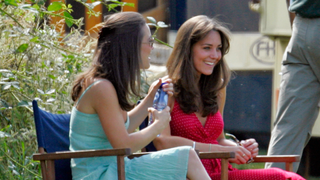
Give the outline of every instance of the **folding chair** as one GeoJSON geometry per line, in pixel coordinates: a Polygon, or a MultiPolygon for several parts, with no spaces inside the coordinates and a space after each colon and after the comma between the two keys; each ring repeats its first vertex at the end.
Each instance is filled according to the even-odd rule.
{"type": "Polygon", "coordinates": [[[69,130],[70,114],[53,114],[46,111],[42,110],[38,107],[37,101],[34,100],[33,102],[34,119],[35,121],[39,153],[35,153],[33,156],[33,160],[40,160],[42,175],[44,180],[70,180],[72,179],[70,163],[70,158],[98,157],[99,156],[117,156],[118,176],[118,180],[125,180],[124,157],[130,155],[132,151],[128,148],[118,149],[97,150],[93,150],[77,151],[73,152],[69,151],[69,130]]]}
{"type": "MultiPolygon", "coordinates": [[[[221,180],[228,180],[228,159],[236,157],[234,152],[198,152],[199,158],[202,159],[211,159],[216,158],[221,159],[221,180]]],[[[293,163],[295,162],[299,162],[300,160],[300,156],[298,155],[275,155],[271,156],[263,155],[258,155],[257,157],[253,158],[254,162],[254,163],[273,162],[282,162],[286,164],[286,170],[289,171],[293,171],[293,163]]],[[[148,152],[157,151],[152,141],[145,147],[144,151],[148,152]]],[[[145,119],[139,127],[141,129],[142,129],[148,126],[148,117],[145,118],[145,119]]]]}
{"type": "MultiPolygon", "coordinates": [[[[33,100],[33,104],[34,116],[36,128],[39,153],[35,153],[33,156],[33,160],[39,160],[40,162],[42,174],[44,180],[53,180],[57,179],[62,180],[72,180],[70,164],[70,158],[79,158],[105,156],[117,156],[118,172],[118,180],[125,180],[124,157],[133,158],[148,154],[148,152],[142,153],[136,153],[132,154],[130,148],[99,150],[90,150],[70,152],[69,149],[69,130],[70,114],[55,114],[42,110],[38,106],[37,101],[33,100]]],[[[222,165],[221,180],[228,180],[228,173],[227,169],[228,159],[235,156],[234,152],[217,152],[211,153],[203,152],[199,152],[199,157],[203,159],[206,158],[222,158],[222,165]]],[[[283,161],[289,158],[285,156],[283,157],[276,157],[277,161],[275,161],[270,157],[259,157],[255,158],[255,162],[285,162],[283,161]]],[[[295,156],[290,157],[292,163],[300,159],[295,156]]]]}

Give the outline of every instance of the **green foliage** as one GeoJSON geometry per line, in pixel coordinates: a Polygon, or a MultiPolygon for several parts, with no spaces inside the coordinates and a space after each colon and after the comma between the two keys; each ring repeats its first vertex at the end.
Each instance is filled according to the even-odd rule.
{"type": "Polygon", "coordinates": [[[79,72],[82,66],[86,66],[89,59],[91,40],[87,40],[88,45],[84,46],[82,42],[84,38],[79,29],[73,29],[67,39],[52,25],[48,23],[48,17],[42,7],[36,4],[32,5],[18,3],[15,1],[5,1],[1,6],[1,12],[5,12],[0,15],[0,53],[1,57],[0,66],[0,160],[0,179],[40,179],[40,175],[38,165],[40,163],[32,161],[32,154],[36,152],[37,148],[36,143],[36,138],[31,107],[31,101],[36,98],[43,107],[51,111],[59,113],[64,113],[70,111],[71,103],[68,93],[68,88],[70,83],[74,77],[74,74],[79,72]]]}
{"type": "Polygon", "coordinates": [[[48,8],[48,11],[55,11],[53,12],[58,11],[62,9],[62,2],[59,2],[55,1],[57,2],[53,2],[48,6],[47,10],[48,8]]]}
{"type": "MultiPolygon", "coordinates": [[[[32,100],[36,99],[40,107],[51,112],[60,113],[70,113],[72,105],[72,101],[70,97],[70,91],[71,83],[77,74],[84,68],[88,66],[91,59],[96,41],[89,36],[84,36],[85,33],[80,28],[83,24],[83,18],[75,19],[71,16],[72,6],[63,2],[52,2],[48,7],[44,7],[46,1],[40,0],[23,1],[19,0],[2,0],[0,4],[0,119],[0,179],[41,179],[41,174],[38,162],[32,161],[32,154],[37,152],[36,136],[33,117],[32,106],[32,100]],[[62,28],[64,24],[71,28],[70,33],[65,34],[62,28]],[[51,24],[50,20],[55,17],[63,19],[56,24],[51,24]]],[[[91,0],[91,3],[81,0],[75,0],[79,3],[83,4],[88,10],[88,15],[99,16],[102,12],[96,12],[92,9],[99,4],[103,4],[107,9],[115,11],[115,7],[134,6],[134,4],[108,0],[100,1],[91,0]]],[[[144,77],[142,87],[143,92],[147,92],[149,87],[144,77]]],[[[136,98],[132,97],[132,101],[137,101],[139,97],[136,98]]],[[[141,76],[145,77],[144,71],[141,76]]]]}
{"type": "Polygon", "coordinates": [[[172,46],[167,43],[164,42],[157,38],[156,39],[156,35],[159,29],[162,28],[166,28],[169,26],[164,23],[165,22],[159,21],[158,22],[152,17],[147,17],[147,19],[152,23],[148,23],[149,26],[153,26],[157,29],[154,32],[153,37],[155,37],[155,40],[159,43],[167,46],[173,48],[172,46]]]}
{"type": "MultiPolygon", "coordinates": [[[[75,19],[71,16],[72,6],[61,2],[52,2],[47,9],[44,5],[45,1],[40,0],[28,2],[17,0],[5,0],[0,2],[0,54],[1,58],[0,65],[0,173],[0,179],[41,179],[39,163],[32,160],[32,154],[37,151],[36,135],[35,131],[31,101],[34,99],[38,100],[40,106],[49,111],[57,113],[69,113],[72,106],[72,102],[70,97],[70,84],[78,73],[89,64],[96,41],[89,37],[82,35],[85,33],[79,28],[83,23],[83,18],[79,19],[75,19]],[[59,24],[50,24],[51,17],[59,17],[63,19],[59,24]],[[71,32],[65,35],[61,27],[65,23],[71,28],[71,32]]],[[[92,3],[85,4],[90,7],[89,14],[97,15],[98,14],[91,9],[101,1],[97,1],[92,3]]],[[[116,6],[123,6],[122,3],[116,6]]],[[[116,8],[113,4],[112,8],[116,8]]]]}

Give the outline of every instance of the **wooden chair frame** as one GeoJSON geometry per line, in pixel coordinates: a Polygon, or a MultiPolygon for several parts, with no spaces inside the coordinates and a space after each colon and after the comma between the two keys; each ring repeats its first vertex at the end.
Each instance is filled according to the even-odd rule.
{"type": "MultiPolygon", "coordinates": [[[[73,151],[75,152],[67,151],[63,151],[52,153],[45,153],[42,147],[38,151],[43,153],[36,153],[32,156],[34,160],[39,160],[41,165],[43,180],[55,180],[55,171],[54,160],[62,159],[79,158],[95,157],[106,156],[117,156],[118,180],[125,180],[125,174],[124,157],[128,156],[130,159],[152,153],[153,152],[149,152],[137,153],[131,154],[131,148],[118,149],[98,150],[93,150],[73,151]]],[[[205,159],[218,158],[222,158],[222,165],[221,180],[228,180],[228,159],[236,157],[234,152],[219,152],[203,153],[199,152],[199,157],[205,159]]]]}
{"type": "MultiPolygon", "coordinates": [[[[253,163],[275,162],[282,162],[286,164],[286,170],[289,171],[293,171],[293,163],[295,162],[299,162],[300,160],[300,156],[298,155],[274,155],[270,156],[264,155],[259,155],[254,158],[253,157],[254,161],[253,163]]],[[[200,152],[199,155],[200,159],[205,159],[220,158],[221,160],[221,180],[228,180],[228,159],[230,158],[234,158],[235,156],[234,152],[229,152],[225,153],[219,152],[200,152]]]]}
{"type": "MultiPolygon", "coordinates": [[[[300,156],[298,155],[276,155],[270,156],[264,155],[260,155],[256,157],[255,156],[253,164],[254,163],[274,162],[282,162],[286,164],[286,170],[289,171],[293,171],[293,162],[299,162],[300,160],[300,156]]],[[[200,152],[199,155],[200,159],[205,159],[220,158],[221,160],[221,180],[228,180],[228,159],[230,158],[234,158],[235,156],[233,152],[227,153],[217,152],[219,153],[204,152],[200,152]]]]}
{"type": "MultiPolygon", "coordinates": [[[[236,157],[234,152],[197,152],[199,156],[200,159],[214,159],[216,158],[221,159],[221,180],[228,180],[228,159],[236,157]]],[[[253,158],[254,160],[253,164],[254,163],[277,162],[282,162],[286,164],[286,170],[289,171],[293,171],[293,163],[295,162],[299,162],[300,160],[300,156],[298,155],[274,155],[270,156],[266,155],[258,155],[257,157],[253,158]]],[[[129,156],[129,158],[139,157],[143,155],[151,153],[152,152],[145,152],[141,153],[136,153],[129,156]]]]}
{"type": "MultiPolygon", "coordinates": [[[[128,156],[130,159],[151,153],[151,152],[136,153],[132,154],[131,149],[127,148],[121,149],[96,150],[89,150],[70,152],[72,151],[64,151],[53,153],[45,153],[43,148],[38,151],[43,153],[37,153],[33,155],[33,160],[39,160],[41,165],[43,180],[55,180],[54,160],[62,159],[77,158],[93,157],[106,156],[117,156],[118,180],[125,180],[125,174],[124,157],[128,156]]],[[[221,159],[221,180],[228,180],[228,159],[236,157],[234,152],[198,152],[199,158],[202,159],[210,159],[217,158],[221,159]]],[[[293,162],[300,162],[300,155],[274,155],[272,156],[260,155],[254,158],[254,163],[273,162],[284,162],[286,165],[286,171],[293,171],[293,162]]]]}
{"type": "Polygon", "coordinates": [[[39,148],[39,152],[43,152],[41,153],[35,153],[33,156],[33,160],[39,160],[40,162],[42,172],[43,180],[55,180],[55,171],[54,160],[62,159],[79,158],[93,157],[108,156],[117,156],[118,178],[118,180],[125,180],[125,174],[124,157],[125,157],[131,154],[131,149],[129,148],[117,149],[97,150],[93,150],[73,151],[75,152],[67,151],[63,151],[52,153],[45,153],[44,150],[39,148]]]}
{"type": "Polygon", "coordinates": [[[267,155],[260,155],[254,158],[253,158],[255,163],[273,162],[281,162],[285,163],[286,169],[288,171],[294,172],[293,171],[293,163],[295,162],[299,162],[301,158],[300,155],[267,155]]]}
{"type": "MultiPolygon", "coordinates": [[[[42,176],[44,180],[55,180],[55,160],[77,158],[97,157],[104,156],[117,156],[118,180],[125,180],[125,170],[124,157],[133,158],[141,156],[151,152],[136,153],[132,154],[131,149],[127,148],[117,149],[95,150],[72,151],[59,151],[51,153],[46,153],[43,147],[39,147],[39,153],[35,153],[33,156],[33,160],[39,160],[40,162],[42,172],[42,176]]],[[[228,180],[228,159],[236,157],[234,152],[197,152],[200,158],[201,159],[212,159],[217,158],[221,159],[221,167],[222,165],[221,178],[223,180],[228,180]]],[[[254,162],[286,162],[286,170],[291,171],[293,170],[293,162],[297,162],[300,161],[300,156],[294,155],[288,155],[284,156],[258,156],[254,158],[254,162]]],[[[35,100],[33,105],[38,109],[39,109],[35,100]]]]}
{"type": "MultiPolygon", "coordinates": [[[[198,154],[200,159],[212,159],[217,158],[221,159],[221,164],[222,168],[221,175],[221,180],[228,180],[228,159],[236,157],[234,152],[199,152],[196,150],[198,154]]],[[[146,154],[153,153],[151,152],[144,152],[140,153],[135,153],[129,156],[128,158],[133,159],[131,158],[139,157],[146,154]]]]}
{"type": "Polygon", "coordinates": [[[217,158],[221,159],[221,180],[228,180],[228,159],[236,157],[234,152],[199,152],[199,158],[202,159],[210,159],[217,158]]]}

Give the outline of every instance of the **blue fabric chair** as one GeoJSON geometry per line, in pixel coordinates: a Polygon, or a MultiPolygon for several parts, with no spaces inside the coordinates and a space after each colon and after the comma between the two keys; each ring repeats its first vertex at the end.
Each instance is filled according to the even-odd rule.
{"type": "MultiPolygon", "coordinates": [[[[69,142],[69,130],[70,114],[53,114],[46,111],[42,110],[38,107],[37,101],[33,100],[32,104],[33,104],[34,117],[36,129],[38,145],[39,152],[44,153],[44,152],[51,153],[59,151],[68,151],[70,143],[69,142]]],[[[72,179],[70,164],[70,159],[55,160],[55,175],[56,179],[63,180],[68,180],[72,179]]]]}
{"type": "MultiPolygon", "coordinates": [[[[154,145],[152,141],[145,147],[145,151],[148,152],[157,151],[157,150],[154,145]]],[[[148,117],[146,117],[144,121],[143,121],[139,127],[140,131],[141,130],[147,127],[148,125],[148,117]]]]}
{"type": "Polygon", "coordinates": [[[33,100],[32,104],[33,104],[34,117],[38,144],[38,149],[39,153],[35,153],[33,156],[33,160],[40,160],[42,174],[43,180],[71,180],[72,178],[70,164],[70,159],[73,158],[98,157],[99,156],[117,156],[118,174],[118,180],[125,180],[124,157],[132,154],[130,148],[117,149],[95,150],[69,152],[69,130],[70,114],[53,114],[49,112],[43,110],[38,107],[37,101],[33,100]]]}

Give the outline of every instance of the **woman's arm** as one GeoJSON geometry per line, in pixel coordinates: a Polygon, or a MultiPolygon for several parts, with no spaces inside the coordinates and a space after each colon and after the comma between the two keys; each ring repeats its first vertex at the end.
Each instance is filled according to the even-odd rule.
{"type": "MultiPolygon", "coordinates": [[[[187,145],[188,146],[193,146],[193,141],[189,139],[177,136],[172,136],[170,126],[168,126],[162,131],[159,137],[155,138],[155,139],[153,142],[157,150],[160,150],[174,147],[179,146],[187,145]]],[[[195,144],[196,146],[195,148],[200,151],[202,152],[206,152],[210,150],[210,144],[196,142],[195,144]]],[[[225,150],[224,147],[223,147],[219,145],[213,145],[212,143],[211,147],[211,151],[223,151],[225,150]]],[[[171,109],[170,111],[173,109],[175,101],[175,99],[172,95],[168,100],[168,105],[171,109]]]]}
{"type": "MultiPolygon", "coordinates": [[[[251,153],[243,147],[241,146],[237,146],[230,141],[230,144],[226,145],[216,144],[210,144],[212,145],[205,143],[195,142],[195,149],[200,151],[201,152],[234,152],[236,153],[236,157],[235,159],[231,159],[230,161],[238,164],[243,164],[247,162],[251,156],[251,153]],[[242,155],[245,154],[245,156],[242,155]]],[[[193,146],[193,141],[189,139],[177,136],[171,136],[170,131],[170,126],[168,126],[161,134],[160,136],[156,138],[153,142],[157,150],[167,149],[170,148],[174,147],[187,145],[188,146],[193,146]]],[[[228,143],[228,140],[224,141],[228,143]]]]}
{"type": "Polygon", "coordinates": [[[148,115],[148,108],[151,107],[152,107],[155,94],[157,90],[160,86],[163,83],[167,83],[163,85],[163,90],[168,93],[168,94],[170,97],[173,93],[173,85],[171,81],[172,80],[167,78],[165,79],[159,79],[159,80],[152,83],[149,89],[149,91],[147,95],[135,108],[131,110],[128,114],[130,118],[130,125],[128,129],[128,132],[131,133],[135,131],[135,130],[142,122],[148,115]]]}
{"type": "MultiPolygon", "coordinates": [[[[163,131],[162,131],[159,137],[155,138],[153,142],[157,150],[161,150],[179,146],[193,146],[193,141],[189,139],[177,136],[171,136],[170,130],[170,126],[169,126],[163,131]]],[[[202,143],[196,142],[195,145],[195,149],[196,149],[202,152],[208,152],[210,147],[209,144],[202,143]]],[[[214,148],[213,145],[211,150],[214,151],[214,148]]]]}
{"type": "MultiPolygon", "coordinates": [[[[161,150],[179,146],[185,146],[185,145],[193,147],[193,141],[186,138],[175,136],[171,136],[171,131],[170,126],[167,126],[161,133],[159,137],[156,137],[153,141],[154,144],[157,150],[161,150]]],[[[168,106],[170,107],[170,111],[172,110],[174,105],[175,99],[172,95],[168,99],[168,106]]],[[[197,147],[198,151],[199,150],[198,148],[200,147],[197,147]]],[[[202,149],[203,151],[205,150],[203,149],[202,149]]],[[[210,149],[206,150],[207,151],[210,149]]]]}
{"type": "Polygon", "coordinates": [[[90,96],[90,103],[98,115],[105,133],[113,148],[131,148],[133,152],[139,150],[145,146],[155,138],[169,123],[169,108],[164,109],[163,111],[159,112],[153,109],[151,110],[155,118],[154,123],[150,126],[139,132],[129,134],[125,127],[126,116],[126,112],[122,110],[118,102],[116,91],[111,82],[107,81],[102,81],[91,89],[90,96]]]}
{"type": "MultiPolygon", "coordinates": [[[[212,151],[212,152],[216,151],[229,152],[231,151],[236,152],[236,159],[232,160],[236,163],[241,164],[246,163],[249,158],[250,154],[250,152],[243,147],[241,147],[237,146],[234,142],[228,140],[224,138],[224,133],[222,132],[217,140],[222,144],[211,144],[196,142],[195,145],[195,149],[199,150],[201,152],[207,152],[212,151]],[[243,154],[247,154],[244,157],[243,154]]],[[[193,146],[193,141],[189,139],[177,136],[172,136],[171,133],[170,126],[168,126],[161,134],[160,136],[156,138],[153,142],[158,151],[159,150],[180,146],[186,145],[189,146],[193,146]]],[[[174,101],[173,97],[169,99],[169,106],[173,108],[174,101]]],[[[225,92],[225,88],[224,91],[222,92],[225,92]]]]}

